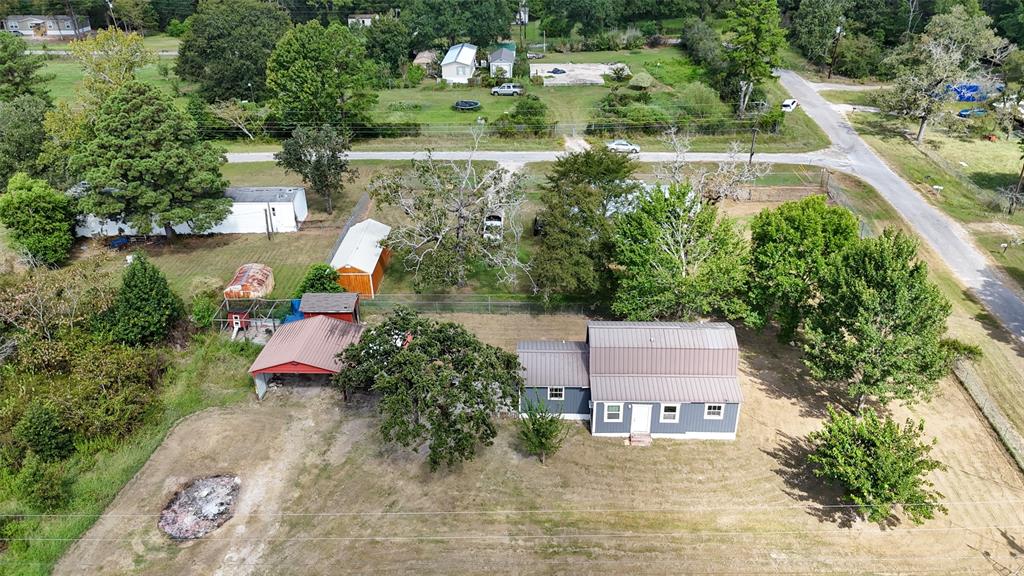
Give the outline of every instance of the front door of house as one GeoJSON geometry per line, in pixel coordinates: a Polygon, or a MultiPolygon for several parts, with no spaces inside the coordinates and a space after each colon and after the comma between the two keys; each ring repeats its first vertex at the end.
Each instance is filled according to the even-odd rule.
{"type": "Polygon", "coordinates": [[[651,427],[651,422],[652,406],[649,404],[632,404],[631,409],[631,414],[630,433],[650,433],[651,427]]]}

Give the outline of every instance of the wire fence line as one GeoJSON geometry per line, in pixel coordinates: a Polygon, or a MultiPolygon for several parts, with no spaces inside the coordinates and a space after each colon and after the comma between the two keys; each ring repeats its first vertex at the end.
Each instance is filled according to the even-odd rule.
{"type": "Polygon", "coordinates": [[[406,307],[420,313],[460,313],[504,315],[511,314],[572,314],[603,315],[606,311],[601,304],[584,302],[545,302],[538,300],[527,300],[511,299],[507,296],[492,296],[486,295],[476,296],[465,294],[383,294],[372,299],[360,300],[361,310],[365,313],[383,313],[400,306],[406,307]]]}
{"type": "Polygon", "coordinates": [[[1019,432],[988,392],[985,385],[975,371],[971,362],[966,360],[957,360],[954,364],[953,372],[957,379],[973,400],[994,430],[1019,468],[1024,472],[1024,438],[1019,432]]]}

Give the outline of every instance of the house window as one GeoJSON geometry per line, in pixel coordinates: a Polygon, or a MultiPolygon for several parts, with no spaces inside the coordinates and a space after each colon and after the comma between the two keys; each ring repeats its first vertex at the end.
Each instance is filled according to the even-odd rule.
{"type": "Polygon", "coordinates": [[[706,404],[705,409],[704,418],[707,419],[719,420],[723,419],[724,415],[724,405],[720,404],[706,404]]]}
{"type": "Polygon", "coordinates": [[[673,404],[662,404],[661,409],[660,422],[667,423],[675,423],[679,422],[679,405],[673,404]]]}
{"type": "Polygon", "coordinates": [[[605,404],[604,409],[604,418],[605,422],[622,422],[623,418],[622,413],[622,404],[605,404]]]}
{"type": "Polygon", "coordinates": [[[271,207],[271,214],[272,216],[276,216],[276,207],[271,207]]]}
{"type": "Polygon", "coordinates": [[[564,387],[548,387],[548,400],[556,400],[560,401],[564,399],[564,387]]]}

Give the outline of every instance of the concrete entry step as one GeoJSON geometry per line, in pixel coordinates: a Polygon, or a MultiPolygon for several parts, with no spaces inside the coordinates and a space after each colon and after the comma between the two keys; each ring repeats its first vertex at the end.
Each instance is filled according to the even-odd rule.
{"type": "Polygon", "coordinates": [[[652,443],[652,436],[648,433],[631,433],[629,439],[629,444],[632,446],[650,446],[652,443]]]}

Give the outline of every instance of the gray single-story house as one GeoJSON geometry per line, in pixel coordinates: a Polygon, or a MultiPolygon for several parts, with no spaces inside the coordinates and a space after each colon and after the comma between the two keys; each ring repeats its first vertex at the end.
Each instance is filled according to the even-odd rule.
{"type": "Polygon", "coordinates": [[[513,74],[513,68],[516,57],[516,53],[515,49],[511,49],[506,46],[501,46],[489,54],[488,58],[490,75],[495,77],[498,73],[498,69],[504,71],[504,77],[511,79],[513,74]]]}
{"type": "Polygon", "coordinates": [[[27,37],[35,38],[74,37],[92,32],[88,18],[80,15],[77,19],[77,25],[71,17],[64,15],[8,15],[0,20],[0,30],[27,37]]]}
{"type": "Polygon", "coordinates": [[[559,413],[566,419],[589,420],[593,436],[735,440],[742,397],[738,381],[738,345],[733,327],[727,323],[593,322],[588,323],[587,340],[583,342],[526,341],[518,343],[517,351],[526,383],[520,404],[523,410],[527,401],[542,402],[548,410],[559,413]]]}

